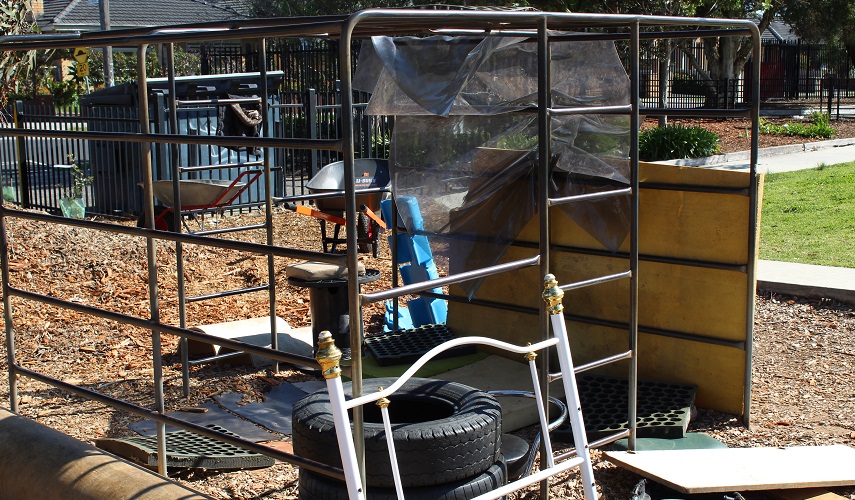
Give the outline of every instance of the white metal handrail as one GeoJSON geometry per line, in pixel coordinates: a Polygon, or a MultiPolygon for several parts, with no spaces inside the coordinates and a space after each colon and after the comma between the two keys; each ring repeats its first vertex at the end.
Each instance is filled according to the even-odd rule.
{"type": "Polygon", "coordinates": [[[519,354],[524,354],[529,365],[532,381],[533,395],[536,400],[543,444],[548,453],[541,457],[542,469],[477,497],[478,500],[496,499],[564,471],[579,467],[586,500],[597,500],[589,447],[585,433],[572,359],[563,314],[562,298],[564,294],[552,274],[545,276],[543,298],[547,303],[553,329],[553,337],[532,345],[520,346],[486,337],[473,336],[449,340],[433,348],[423,355],[391,385],[374,393],[346,400],[340,375],[341,370],[338,364],[342,354],[334,344],[331,333],[326,331],[319,334],[317,360],[321,365],[330,396],[330,400],[349,498],[353,500],[365,499],[365,492],[360,475],[350,422],[347,410],[375,401],[380,408],[387,441],[396,493],[399,500],[405,498],[398,465],[388,407],[390,403],[388,397],[403,386],[426,363],[446,350],[465,345],[480,344],[519,354]],[[549,434],[549,424],[536,363],[537,351],[548,349],[551,345],[556,347],[566,397],[568,413],[576,447],[577,457],[556,462],[549,434]]]}

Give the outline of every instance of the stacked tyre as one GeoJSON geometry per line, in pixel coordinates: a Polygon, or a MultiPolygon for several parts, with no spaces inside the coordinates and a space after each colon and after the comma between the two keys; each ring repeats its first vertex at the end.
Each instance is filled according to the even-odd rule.
{"type": "MultiPolygon", "coordinates": [[[[501,409],[495,398],[485,392],[454,382],[415,378],[410,380],[391,396],[389,409],[400,475],[407,499],[456,500],[469,499],[499,487],[505,483],[506,473],[501,453],[501,409]]],[[[292,417],[294,452],[300,456],[338,467],[342,466],[328,394],[322,390],[306,397],[295,404],[292,417]]],[[[374,405],[364,405],[365,466],[368,500],[396,499],[392,472],[380,410],[374,405]]],[[[299,480],[299,493],[302,500],[348,499],[344,483],[301,468],[299,480]]],[[[390,386],[396,379],[365,379],[362,392],[368,394],[390,386]]],[[[345,391],[350,394],[350,384],[346,383],[345,391]]]]}

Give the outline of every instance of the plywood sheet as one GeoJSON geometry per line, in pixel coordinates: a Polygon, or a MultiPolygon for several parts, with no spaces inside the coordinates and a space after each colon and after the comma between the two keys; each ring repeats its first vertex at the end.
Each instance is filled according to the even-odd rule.
{"type": "Polygon", "coordinates": [[[842,445],[817,447],[757,448],[737,448],[702,450],[677,450],[647,451],[635,453],[623,452],[608,452],[604,454],[606,459],[624,468],[683,493],[691,494],[721,492],[855,485],[855,449],[842,445]]]}

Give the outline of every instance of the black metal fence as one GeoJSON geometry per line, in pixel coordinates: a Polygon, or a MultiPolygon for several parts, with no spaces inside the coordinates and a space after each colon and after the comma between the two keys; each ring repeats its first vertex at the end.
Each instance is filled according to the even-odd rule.
{"type": "MultiPolygon", "coordinates": [[[[90,180],[84,194],[88,213],[124,217],[140,215],[143,205],[142,192],[138,185],[141,181],[140,146],[134,143],[42,137],[0,137],[0,151],[3,194],[5,200],[59,214],[59,200],[69,193],[74,183],[69,166],[74,160],[90,180]]],[[[273,136],[283,138],[340,138],[340,101],[336,92],[318,92],[311,89],[305,92],[281,92],[271,99],[271,109],[276,117],[273,121],[273,136]]],[[[9,118],[1,126],[48,130],[88,129],[109,132],[139,132],[137,108],[129,106],[107,106],[87,107],[82,111],[57,111],[52,107],[39,106],[18,101],[6,109],[9,118]]],[[[342,159],[336,152],[290,149],[273,149],[273,165],[277,170],[272,188],[274,196],[306,194],[305,184],[323,165],[342,159]]],[[[358,157],[386,157],[391,119],[365,115],[365,94],[357,94],[355,98],[355,144],[358,157]]],[[[222,148],[179,145],[179,160],[186,166],[214,165],[217,158],[223,158],[222,148]]],[[[181,110],[181,119],[191,135],[209,127],[217,112],[216,107],[181,110]]],[[[170,153],[165,146],[152,150],[154,181],[171,179],[170,153]]],[[[165,125],[169,111],[162,98],[153,100],[151,127],[156,130],[165,125]]],[[[264,198],[264,186],[258,181],[239,202],[242,206],[260,203],[264,198]]],[[[227,154],[230,162],[250,162],[260,158],[245,151],[227,154]]],[[[210,170],[210,179],[234,179],[239,169],[210,170]]]]}
{"type": "MultiPolygon", "coordinates": [[[[93,179],[85,195],[90,212],[111,215],[133,215],[140,212],[142,205],[138,174],[132,167],[137,161],[133,145],[63,139],[0,137],[3,197],[29,207],[58,212],[58,199],[73,185],[68,168],[70,153],[93,179]]],[[[283,83],[270,106],[277,113],[273,133],[277,137],[318,138],[338,138],[340,133],[338,42],[328,40],[271,40],[267,55],[269,71],[283,71],[283,83]]],[[[781,42],[764,44],[760,94],[763,101],[819,99],[833,112],[835,100],[855,95],[855,69],[843,49],[831,46],[781,42]]],[[[668,60],[667,106],[678,108],[731,108],[747,106],[751,89],[746,86],[750,74],[729,80],[713,81],[702,79],[683,52],[674,50],[668,60]]],[[[107,131],[135,131],[139,128],[135,108],[101,107],[98,114],[61,111],[17,102],[5,110],[1,126],[11,126],[12,121],[20,127],[53,130],[93,127],[107,131]]],[[[305,194],[305,184],[321,166],[340,159],[336,152],[275,149],[273,161],[282,170],[273,189],[276,194],[305,194]]],[[[254,45],[233,46],[208,44],[191,49],[198,55],[202,74],[220,74],[257,71],[258,51],[254,45]]],[[[365,105],[360,105],[354,118],[357,155],[363,157],[387,157],[391,119],[365,115],[365,105]]],[[[643,46],[640,89],[643,107],[660,107],[661,47],[643,46]]],[[[166,176],[168,157],[163,151],[154,151],[155,176],[166,176]]],[[[705,64],[702,45],[689,43],[684,50],[691,51],[701,65],[705,64]]],[[[161,103],[152,114],[154,127],[167,110],[161,103]]],[[[366,103],[368,95],[357,94],[353,102],[366,103]]],[[[262,192],[254,192],[254,199],[263,199],[262,192]]]]}

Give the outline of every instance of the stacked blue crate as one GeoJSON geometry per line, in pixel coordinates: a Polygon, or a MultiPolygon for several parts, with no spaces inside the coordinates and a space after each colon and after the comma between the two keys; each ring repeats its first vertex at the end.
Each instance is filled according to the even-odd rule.
{"type": "MultiPolygon", "coordinates": [[[[397,234],[397,258],[402,281],[406,285],[439,278],[427,237],[422,234],[411,235],[404,231],[397,234]]],[[[407,302],[407,308],[398,307],[398,329],[410,329],[425,325],[445,323],[447,315],[447,301],[430,297],[418,297],[407,302]]],[[[423,231],[424,227],[417,201],[414,197],[404,196],[395,198],[399,206],[406,206],[412,218],[414,232],[423,231]]],[[[391,331],[394,324],[393,301],[386,301],[386,320],[385,331],[391,331]]],[[[385,221],[392,221],[391,208],[392,200],[383,200],[381,204],[381,212],[385,221]]],[[[433,293],[442,293],[442,288],[433,288],[433,293]]]]}

